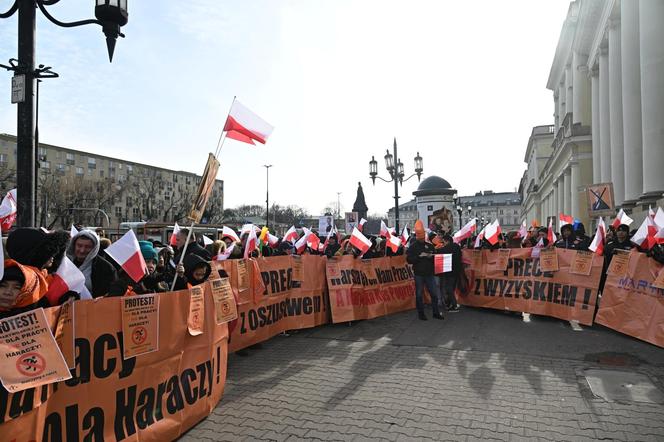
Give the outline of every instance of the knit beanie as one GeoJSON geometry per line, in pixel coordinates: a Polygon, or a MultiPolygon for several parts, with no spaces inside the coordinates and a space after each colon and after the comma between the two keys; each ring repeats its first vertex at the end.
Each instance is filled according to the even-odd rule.
{"type": "Polygon", "coordinates": [[[63,231],[47,232],[41,229],[33,228],[18,228],[10,233],[7,239],[6,249],[10,258],[23,265],[31,266],[40,269],[52,257],[58,262],[64,253],[69,241],[69,233],[63,231]]]}
{"type": "Polygon", "coordinates": [[[424,240],[426,232],[425,231],[423,222],[421,220],[417,220],[415,223],[414,228],[415,235],[417,239],[418,240],[424,240]]]}
{"type": "Polygon", "coordinates": [[[158,260],[158,256],[156,251],[152,245],[152,243],[148,241],[139,241],[139,246],[143,257],[145,261],[150,261],[148,260],[156,261],[158,260]]]}

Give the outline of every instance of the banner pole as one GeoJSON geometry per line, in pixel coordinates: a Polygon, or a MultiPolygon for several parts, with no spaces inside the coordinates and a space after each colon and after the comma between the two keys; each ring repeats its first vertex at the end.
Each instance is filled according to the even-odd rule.
{"type": "MultiPolygon", "coordinates": [[[[192,235],[195,223],[193,220],[192,223],[189,229],[189,230],[185,244],[179,260],[178,266],[182,265],[184,257],[186,253],[188,245],[192,235]]],[[[177,267],[176,265],[176,270],[174,278],[171,286],[170,291],[174,291],[174,287],[176,283],[178,275],[177,274],[177,267]]]]}
{"type": "MultiPolygon", "coordinates": [[[[225,141],[226,137],[224,136],[226,133],[222,127],[222,130],[218,141],[217,146],[214,157],[217,158],[225,141]]],[[[236,96],[234,96],[231,105],[227,114],[227,120],[230,113],[232,109],[233,105],[236,100],[236,96]]]]}

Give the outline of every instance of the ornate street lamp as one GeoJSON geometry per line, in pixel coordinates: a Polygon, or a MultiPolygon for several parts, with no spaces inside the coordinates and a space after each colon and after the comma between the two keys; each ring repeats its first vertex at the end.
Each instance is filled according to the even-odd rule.
{"type": "Polygon", "coordinates": [[[385,182],[394,182],[395,216],[395,230],[399,232],[399,206],[398,201],[399,199],[398,186],[404,182],[415,176],[420,180],[423,170],[423,160],[419,153],[419,151],[414,159],[415,167],[415,173],[406,178],[405,177],[404,165],[397,155],[397,144],[395,137],[393,145],[393,155],[388,149],[384,157],[385,166],[391,178],[388,180],[378,176],[377,164],[374,155],[369,163],[369,173],[374,185],[377,178],[385,182]]]}
{"type": "Polygon", "coordinates": [[[35,225],[36,174],[35,109],[35,80],[45,76],[35,66],[36,28],[36,9],[38,8],[48,20],[58,26],[68,28],[92,24],[100,25],[106,37],[109,61],[112,61],[117,36],[125,37],[119,30],[128,23],[127,0],[95,0],[95,19],[90,19],[71,22],[62,22],[51,15],[47,8],[59,2],[61,0],[15,0],[12,6],[5,12],[0,14],[0,18],[8,18],[18,12],[18,59],[11,59],[9,65],[0,65],[1,67],[14,72],[13,84],[18,92],[12,98],[12,102],[17,104],[17,186],[18,225],[22,227],[30,227],[35,225]]]}

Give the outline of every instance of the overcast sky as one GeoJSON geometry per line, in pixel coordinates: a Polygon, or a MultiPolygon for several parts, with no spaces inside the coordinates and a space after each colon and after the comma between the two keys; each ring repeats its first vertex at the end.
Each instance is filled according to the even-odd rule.
{"type": "MultiPolygon", "coordinates": [[[[40,17],[37,27],[37,62],[52,66],[62,77],[42,83],[40,103],[40,137],[43,142],[168,168],[202,173],[208,152],[213,152],[233,96],[276,127],[267,145],[254,147],[230,140],[222,148],[219,178],[225,181],[225,203],[227,208],[246,203],[265,204],[265,164],[270,164],[270,202],[301,205],[316,215],[341,192],[342,211],[353,206],[358,181],[362,181],[370,213],[385,213],[393,204],[393,185],[379,182],[372,186],[368,173],[368,161],[376,154],[382,176],[386,175],[383,156],[395,136],[407,174],[413,173],[413,158],[418,151],[424,159],[424,177],[435,174],[446,179],[464,196],[481,190],[514,191],[525,168],[523,157],[532,126],[552,123],[553,99],[545,86],[569,0],[472,1],[412,0],[282,0],[129,0],[130,20],[124,31],[127,37],[118,41],[113,64],[108,63],[103,33],[95,26],[63,30],[40,17]]],[[[16,134],[16,108],[10,104],[10,74],[3,71],[0,92],[0,132],[16,134]]],[[[93,0],[67,0],[50,8],[61,21],[92,18],[93,0]]],[[[0,20],[0,63],[16,56],[17,19],[0,20]]],[[[415,177],[403,185],[401,192],[409,200],[418,183],[415,177]]],[[[0,1],[3,12],[11,2],[0,1]]]]}

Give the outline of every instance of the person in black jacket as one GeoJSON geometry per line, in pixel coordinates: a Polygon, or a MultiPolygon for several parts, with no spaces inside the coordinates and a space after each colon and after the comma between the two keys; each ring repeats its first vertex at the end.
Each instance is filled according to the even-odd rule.
{"type": "Polygon", "coordinates": [[[555,242],[554,246],[557,248],[570,249],[576,249],[576,242],[575,244],[576,239],[573,233],[573,228],[571,224],[564,224],[560,229],[561,234],[561,238],[555,242]]]}
{"type": "Polygon", "coordinates": [[[431,301],[433,313],[433,317],[437,319],[445,319],[439,308],[439,289],[436,283],[434,273],[434,248],[432,244],[425,242],[425,233],[422,221],[418,220],[415,224],[415,241],[412,242],[407,252],[407,262],[411,264],[413,268],[416,290],[416,306],[419,320],[427,320],[424,310],[423,293],[425,285],[431,296],[431,301]]]}
{"type": "Polygon", "coordinates": [[[110,286],[117,278],[117,272],[113,265],[100,256],[98,256],[100,245],[99,238],[95,232],[88,230],[80,230],[72,239],[67,249],[66,254],[69,259],[78,267],[85,277],[85,285],[88,289],[94,298],[105,296],[109,291],[110,286]]]}
{"type": "Polygon", "coordinates": [[[443,247],[436,250],[436,253],[452,255],[452,271],[444,273],[439,276],[440,287],[444,307],[450,312],[458,312],[459,308],[454,294],[460,272],[462,271],[462,253],[461,248],[458,244],[454,243],[452,236],[446,233],[442,238],[443,247]]]}

